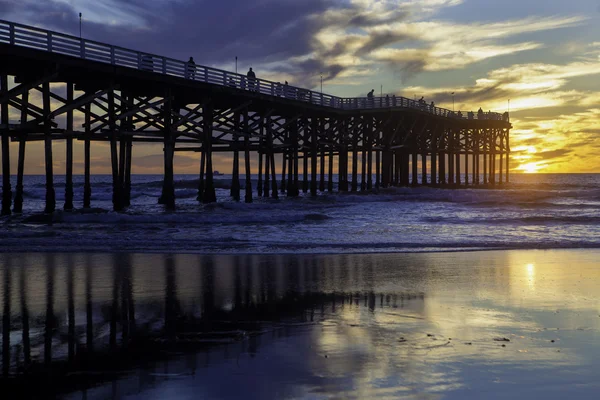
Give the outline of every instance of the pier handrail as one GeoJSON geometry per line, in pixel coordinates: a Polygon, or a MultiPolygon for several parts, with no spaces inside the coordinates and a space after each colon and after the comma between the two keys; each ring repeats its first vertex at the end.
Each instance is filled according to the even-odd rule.
{"type": "Polygon", "coordinates": [[[461,115],[450,110],[431,106],[415,100],[399,96],[343,98],[260,78],[249,78],[245,75],[206,66],[193,64],[183,61],[128,49],[74,36],[12,22],[0,20],[0,43],[50,52],[113,65],[188,79],[201,82],[251,91],[265,95],[285,98],[338,109],[410,108],[448,118],[482,119],[491,120],[506,120],[507,116],[494,112],[476,114],[471,112],[461,115]]]}

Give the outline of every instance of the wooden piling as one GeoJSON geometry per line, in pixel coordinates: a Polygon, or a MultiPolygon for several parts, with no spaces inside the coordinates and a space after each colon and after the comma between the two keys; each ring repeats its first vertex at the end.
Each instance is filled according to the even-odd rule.
{"type": "MultiPolygon", "coordinates": [[[[23,205],[23,195],[24,187],[23,183],[24,175],[25,153],[26,147],[26,140],[27,136],[26,134],[22,134],[19,141],[19,152],[17,176],[16,194],[15,195],[13,212],[18,213],[22,213],[23,205]]],[[[22,104],[20,124],[23,129],[26,126],[28,118],[29,91],[27,90],[22,95],[22,104]]]]}
{"type": "Polygon", "coordinates": [[[421,173],[422,177],[421,178],[421,185],[427,185],[428,183],[427,170],[427,151],[425,148],[422,150],[421,159],[421,173]]]}
{"type": "Polygon", "coordinates": [[[412,186],[417,186],[418,184],[418,154],[415,148],[412,154],[412,164],[411,162],[412,170],[412,183],[411,181],[412,186]]]}
{"type": "Polygon", "coordinates": [[[113,192],[112,199],[114,211],[122,211],[121,185],[119,179],[119,165],[116,130],[115,111],[115,100],[114,91],[110,90],[107,95],[109,114],[109,127],[111,162],[113,185],[113,192]]]}
{"type": "Polygon", "coordinates": [[[133,143],[130,137],[126,142],[126,156],[125,173],[124,196],[124,204],[127,208],[131,203],[131,179],[132,157],[132,149],[133,143]]]}
{"type": "Polygon", "coordinates": [[[310,190],[311,196],[317,196],[317,164],[318,158],[318,135],[319,121],[314,116],[311,120],[311,175],[310,190]]]}
{"type": "Polygon", "coordinates": [[[246,109],[243,114],[244,121],[243,122],[244,133],[245,155],[245,171],[246,175],[245,186],[245,203],[252,203],[253,200],[252,195],[251,168],[250,149],[250,143],[249,139],[250,135],[249,126],[249,121],[248,110],[246,109]]]}
{"type": "Polygon", "coordinates": [[[454,130],[455,129],[451,128],[448,133],[448,144],[447,142],[448,150],[448,184],[453,186],[455,181],[455,172],[454,167],[455,159],[454,148],[455,150],[454,135],[454,130]]]}
{"type": "Polygon", "coordinates": [[[366,142],[367,141],[367,175],[366,190],[371,191],[373,187],[373,139],[374,141],[373,134],[374,136],[373,127],[373,120],[369,117],[367,120],[367,128],[366,132],[367,136],[366,142]]]}
{"type": "MultiPolygon", "coordinates": [[[[90,138],[91,132],[91,103],[87,103],[85,106],[85,128],[84,151],[84,183],[83,206],[85,208],[90,208],[91,204],[91,180],[90,176],[91,172],[91,142],[90,138]]],[[[85,92],[86,96],[89,92],[85,92]]]]}
{"type": "Polygon", "coordinates": [[[484,135],[483,146],[483,184],[485,185],[489,183],[488,164],[487,155],[488,155],[491,144],[488,135],[484,135]]]}
{"type": "Polygon", "coordinates": [[[269,116],[263,119],[263,123],[262,127],[265,134],[266,139],[264,141],[264,149],[265,153],[264,158],[265,162],[264,169],[265,169],[264,188],[263,192],[265,198],[269,198],[270,194],[270,174],[271,152],[271,145],[270,141],[271,129],[271,117],[269,116]]]}
{"type": "Polygon", "coordinates": [[[362,121],[362,132],[361,155],[361,182],[360,189],[362,193],[366,190],[367,182],[366,184],[367,175],[366,177],[367,171],[367,163],[368,129],[368,125],[367,118],[363,116],[362,121]]]}
{"type": "Polygon", "coordinates": [[[287,167],[287,150],[285,147],[282,152],[282,156],[281,177],[280,193],[285,195],[286,191],[286,187],[287,173],[286,175],[287,167]]]}
{"type": "Polygon", "coordinates": [[[53,178],[52,140],[51,131],[52,128],[51,121],[50,85],[48,81],[42,85],[43,108],[45,117],[44,126],[44,138],[45,160],[46,186],[46,200],[45,213],[49,214],[54,212],[56,204],[53,178]]]}
{"type": "MultiPolygon", "coordinates": [[[[469,157],[468,148],[465,152],[465,173],[464,171],[465,177],[465,183],[464,181],[465,186],[468,186],[469,184],[469,157]]],[[[465,141],[466,143],[467,139],[465,139],[465,141]]],[[[466,149],[466,144],[465,147],[466,149]]]]}
{"type": "Polygon", "coordinates": [[[353,145],[352,158],[352,178],[351,191],[356,192],[358,188],[358,126],[357,128],[358,121],[358,117],[352,117],[352,135],[353,145]]]}
{"type": "MultiPolygon", "coordinates": [[[[71,211],[73,208],[73,195],[74,197],[73,188],[73,140],[72,133],[74,129],[73,122],[73,109],[67,110],[66,120],[66,128],[68,136],[66,140],[66,168],[65,191],[65,202],[63,207],[65,211],[71,211]]],[[[74,98],[74,84],[70,82],[66,84],[67,96],[67,103],[72,103],[74,98]]]]}
{"type": "Polygon", "coordinates": [[[479,183],[478,169],[479,163],[478,164],[479,158],[479,135],[478,130],[474,130],[472,134],[473,136],[473,144],[472,167],[472,185],[478,185],[479,183]]]}
{"type": "MultiPolygon", "coordinates": [[[[10,149],[9,145],[10,141],[9,124],[9,108],[8,99],[0,105],[0,124],[4,126],[4,127],[1,133],[2,157],[2,204],[0,214],[4,216],[11,214],[12,193],[10,177],[11,179],[10,164],[10,149]]],[[[7,75],[3,74],[0,77],[0,94],[8,92],[8,79],[7,75]]]]}
{"type": "MultiPolygon", "coordinates": [[[[257,192],[258,197],[261,198],[263,195],[263,152],[264,142],[262,137],[259,140],[258,161],[258,166],[257,164],[258,169],[257,192]]],[[[261,136],[263,136],[264,136],[264,132],[261,126],[260,132],[261,136]]],[[[262,126],[262,121],[261,124],[262,126]]]]}
{"type": "Polygon", "coordinates": [[[267,138],[269,145],[270,154],[271,170],[272,178],[271,176],[272,189],[271,191],[273,199],[278,199],[278,192],[276,174],[275,159],[275,155],[273,143],[273,138],[272,127],[270,122],[267,127],[267,138]]]}
{"type": "Polygon", "coordinates": [[[460,139],[460,130],[455,131],[455,148],[457,152],[456,151],[455,160],[455,173],[456,171],[455,184],[460,187],[462,178],[461,177],[461,163],[460,146],[461,148],[460,139]]]}
{"type": "Polygon", "coordinates": [[[501,184],[503,183],[503,161],[504,151],[503,142],[504,142],[502,133],[499,136],[500,143],[499,144],[500,153],[499,151],[499,166],[498,171],[499,175],[498,179],[498,183],[501,184]]]}
{"type": "MultiPolygon", "coordinates": [[[[163,134],[164,142],[163,154],[164,164],[164,174],[162,196],[158,203],[165,205],[167,210],[175,210],[175,197],[174,174],[174,162],[175,136],[173,130],[173,100],[171,91],[169,88],[165,94],[165,102],[163,108],[163,113],[164,130],[163,134]]],[[[120,200],[122,206],[123,202],[122,196],[120,200]]],[[[124,163],[122,162],[121,168],[124,168],[124,163]]],[[[125,143],[121,142],[121,146],[123,147],[125,143]]],[[[124,149],[122,148],[122,152],[124,157],[124,149]]],[[[122,172],[120,175],[123,176],[122,172]]],[[[122,193],[122,184],[121,191],[122,193]]]]}
{"type": "MultiPolygon", "coordinates": [[[[319,191],[324,193],[325,189],[325,149],[323,148],[320,152],[320,172],[319,191]]],[[[325,129],[325,121],[321,120],[320,128],[320,132],[322,135],[325,129]]]]}
{"type": "Polygon", "coordinates": [[[438,182],[437,171],[437,147],[438,134],[436,129],[434,129],[431,134],[432,134],[431,143],[431,150],[430,161],[431,165],[430,180],[431,186],[437,186],[438,182]]]}
{"type": "Polygon", "coordinates": [[[214,184],[213,173],[212,150],[213,119],[213,108],[212,104],[204,105],[203,111],[204,143],[203,147],[206,148],[205,156],[206,160],[206,177],[204,187],[203,201],[205,204],[217,202],[216,193],[214,184]]]}
{"type": "Polygon", "coordinates": [[[205,140],[202,147],[201,151],[200,160],[200,167],[199,178],[198,191],[197,200],[203,202],[204,196],[205,179],[206,161],[206,140],[205,140]]]}
{"type": "MultiPolygon", "coordinates": [[[[381,152],[379,149],[375,150],[375,167],[376,165],[375,171],[376,177],[375,182],[375,186],[378,190],[379,189],[381,185],[381,152]]],[[[380,147],[379,133],[376,134],[376,139],[375,146],[380,147]]]]}
{"type": "Polygon", "coordinates": [[[239,151],[238,144],[239,140],[240,124],[240,112],[234,112],[234,121],[233,146],[233,156],[232,179],[230,191],[230,196],[236,201],[240,201],[240,188],[239,165],[239,151]]]}
{"type": "Polygon", "coordinates": [[[505,173],[506,178],[506,182],[507,184],[509,183],[510,161],[510,153],[509,155],[510,149],[510,138],[508,134],[506,136],[506,148],[507,152],[506,159],[506,175],[505,173]]]}

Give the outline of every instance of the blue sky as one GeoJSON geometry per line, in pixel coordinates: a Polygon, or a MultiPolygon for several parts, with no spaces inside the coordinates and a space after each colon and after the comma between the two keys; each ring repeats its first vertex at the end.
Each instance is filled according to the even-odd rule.
{"type": "Polygon", "coordinates": [[[324,91],[341,96],[362,96],[371,89],[409,97],[420,96],[452,109],[451,92],[455,92],[456,108],[467,111],[482,108],[504,112],[511,98],[514,165],[524,171],[600,172],[599,152],[600,116],[600,2],[589,0],[506,0],[501,2],[482,0],[195,0],[0,0],[0,18],[78,35],[78,13],[83,12],[84,36],[95,40],[182,59],[193,56],[199,63],[232,70],[235,56],[239,56],[239,67],[243,72],[251,65],[260,77],[316,88],[321,74],[325,76],[324,91]]]}

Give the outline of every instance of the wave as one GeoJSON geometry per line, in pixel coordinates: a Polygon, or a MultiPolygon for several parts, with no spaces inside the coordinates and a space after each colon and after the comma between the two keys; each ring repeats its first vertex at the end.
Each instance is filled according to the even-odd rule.
{"type": "Polygon", "coordinates": [[[421,220],[426,223],[445,224],[476,224],[489,225],[493,224],[520,225],[545,225],[564,224],[587,225],[596,225],[600,224],[600,215],[587,215],[567,216],[545,215],[511,217],[496,217],[487,215],[479,218],[470,217],[462,218],[435,216],[430,216],[422,217],[421,220]]]}

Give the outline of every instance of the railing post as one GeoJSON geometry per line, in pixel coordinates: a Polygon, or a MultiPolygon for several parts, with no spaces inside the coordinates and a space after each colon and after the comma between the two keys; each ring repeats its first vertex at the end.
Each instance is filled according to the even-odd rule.
{"type": "Polygon", "coordinates": [[[114,65],[115,65],[116,62],[115,57],[115,50],[114,46],[111,46],[110,49],[111,64],[114,65]]]}
{"type": "Polygon", "coordinates": [[[222,80],[223,86],[227,86],[227,72],[224,71],[222,74],[223,76],[223,82],[222,80]]]}
{"type": "Polygon", "coordinates": [[[11,23],[9,26],[9,36],[10,44],[13,45],[15,44],[15,26],[11,23]]]}
{"type": "Polygon", "coordinates": [[[320,103],[322,107],[323,105],[323,95],[321,92],[320,97],[320,103]]]}
{"type": "Polygon", "coordinates": [[[85,59],[86,54],[85,53],[85,41],[82,39],[80,39],[80,54],[81,58],[85,59]]]}
{"type": "Polygon", "coordinates": [[[165,57],[162,57],[162,73],[166,75],[167,73],[167,61],[165,57]]]}
{"type": "Polygon", "coordinates": [[[208,82],[208,69],[205,67],[203,67],[204,71],[204,82],[208,82]]]}
{"type": "Polygon", "coordinates": [[[138,69],[142,69],[142,57],[141,53],[138,52],[137,54],[138,64],[138,69]]]}
{"type": "Polygon", "coordinates": [[[271,82],[271,95],[274,96],[275,96],[275,83],[273,82],[271,82]]]}
{"type": "Polygon", "coordinates": [[[47,50],[50,52],[52,52],[52,34],[51,32],[47,32],[47,50]]]}

